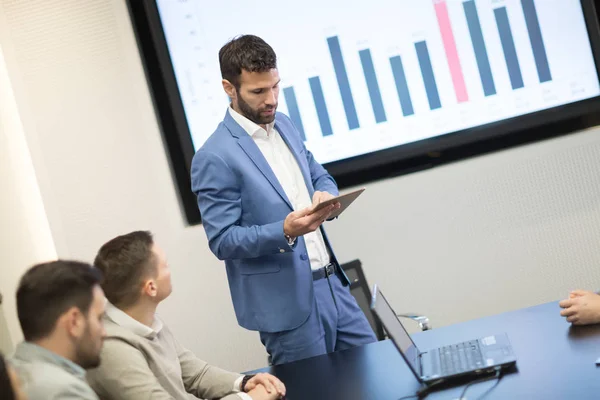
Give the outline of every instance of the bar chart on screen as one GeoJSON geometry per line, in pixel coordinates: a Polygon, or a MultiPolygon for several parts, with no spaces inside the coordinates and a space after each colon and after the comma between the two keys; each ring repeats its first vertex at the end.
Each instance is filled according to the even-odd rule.
{"type": "Polygon", "coordinates": [[[237,11],[227,16],[227,23],[222,22],[214,5],[205,0],[180,0],[175,7],[167,0],[161,0],[158,4],[185,111],[196,149],[200,147],[222,119],[229,102],[222,92],[217,53],[222,45],[237,34],[252,33],[264,38],[277,52],[280,83],[279,110],[290,117],[306,145],[320,162],[327,163],[514,117],[596,96],[600,88],[580,3],[574,0],[377,0],[367,3],[354,0],[321,2],[310,0],[294,5],[271,5],[266,9],[235,0],[230,6],[237,11]],[[569,26],[568,31],[561,31],[560,26],[569,26]]]}

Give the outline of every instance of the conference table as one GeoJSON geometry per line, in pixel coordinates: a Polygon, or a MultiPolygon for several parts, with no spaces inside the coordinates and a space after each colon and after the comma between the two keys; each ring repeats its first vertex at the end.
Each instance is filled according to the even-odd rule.
{"type": "MultiPolygon", "coordinates": [[[[560,309],[557,302],[553,302],[417,333],[411,336],[421,350],[464,341],[503,332],[507,333],[517,358],[517,370],[504,375],[495,388],[492,380],[474,384],[468,388],[465,398],[469,400],[481,398],[486,399],[600,399],[600,368],[594,364],[600,356],[600,325],[588,326],[572,326],[559,316],[560,309]]],[[[269,372],[281,379],[287,386],[287,400],[396,400],[416,393],[420,385],[390,340],[385,340],[363,346],[281,365],[268,367],[253,372],[269,372]]],[[[430,392],[426,399],[458,399],[465,385],[430,392]]]]}

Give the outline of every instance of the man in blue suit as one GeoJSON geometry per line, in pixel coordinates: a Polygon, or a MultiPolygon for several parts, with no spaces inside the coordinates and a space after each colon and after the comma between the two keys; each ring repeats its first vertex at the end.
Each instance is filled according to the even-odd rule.
{"type": "Polygon", "coordinates": [[[219,56],[223,87],[231,101],[223,121],[196,154],[191,167],[192,189],[196,196],[211,250],[220,259],[225,261],[230,290],[238,322],[243,328],[259,331],[261,340],[275,365],[376,341],[373,331],[349,290],[347,278],[339,266],[321,225],[339,204],[314,212],[313,206],[338,194],[337,184],[306,148],[296,128],[287,116],[277,111],[280,81],[273,49],[261,39],[251,34],[234,39],[221,48],[219,56]]]}

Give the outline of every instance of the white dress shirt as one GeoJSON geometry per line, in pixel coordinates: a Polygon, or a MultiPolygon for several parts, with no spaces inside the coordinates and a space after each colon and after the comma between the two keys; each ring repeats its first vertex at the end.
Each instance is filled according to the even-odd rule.
{"type": "MultiPolygon", "coordinates": [[[[296,211],[312,205],[312,201],[301,171],[296,159],[272,123],[266,126],[267,130],[256,124],[229,107],[229,112],[233,119],[250,135],[270,166],[283,189],[288,199],[296,211]]],[[[319,228],[315,231],[305,234],[304,238],[312,270],[321,268],[330,262],[330,257],[322,235],[319,228]]]]}
{"type": "MultiPolygon", "coordinates": [[[[105,312],[107,317],[115,323],[123,328],[127,329],[137,335],[153,340],[163,328],[163,323],[159,318],[155,318],[151,327],[141,323],[108,301],[106,301],[106,305],[105,312]]],[[[251,396],[241,391],[241,383],[243,379],[243,376],[235,380],[233,389],[240,398],[242,400],[252,400],[251,396]]]]}

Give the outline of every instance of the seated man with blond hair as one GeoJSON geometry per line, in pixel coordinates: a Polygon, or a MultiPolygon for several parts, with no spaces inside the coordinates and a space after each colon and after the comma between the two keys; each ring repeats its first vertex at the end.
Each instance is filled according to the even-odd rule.
{"type": "Polygon", "coordinates": [[[104,275],[102,287],[108,300],[104,324],[106,331],[105,343],[101,353],[102,363],[99,368],[88,371],[88,381],[102,400],[119,399],[129,400],[156,399],[187,399],[268,400],[277,399],[285,394],[285,387],[277,378],[269,374],[259,374],[255,376],[245,376],[214,367],[199,359],[176,340],[173,334],[156,314],[157,305],[172,293],[171,276],[164,252],[154,243],[151,233],[139,231],[117,237],[104,244],[97,255],[94,264],[104,275]]]}

